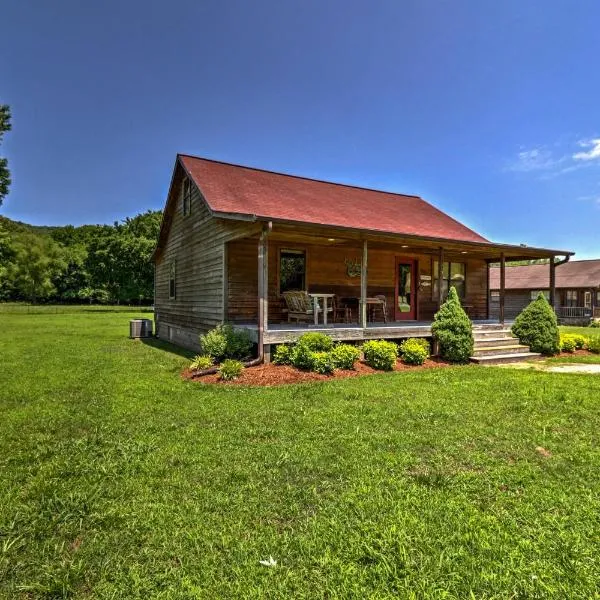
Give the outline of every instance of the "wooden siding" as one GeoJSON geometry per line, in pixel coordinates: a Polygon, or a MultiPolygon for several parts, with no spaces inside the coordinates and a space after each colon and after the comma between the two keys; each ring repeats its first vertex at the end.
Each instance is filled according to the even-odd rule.
{"type": "MultiPolygon", "coordinates": [[[[281,249],[301,249],[306,251],[306,281],[308,292],[330,292],[342,297],[360,297],[360,277],[351,278],[347,275],[345,259],[360,260],[363,248],[358,244],[325,246],[277,240],[269,243],[269,321],[275,323],[285,321],[284,304],[279,295],[278,269],[279,253],[281,249]]],[[[228,319],[234,322],[254,322],[258,320],[257,295],[257,264],[258,238],[230,241],[227,251],[228,265],[228,319]]],[[[431,255],[410,253],[403,249],[394,250],[369,247],[368,274],[368,295],[385,294],[388,304],[389,319],[394,319],[393,310],[395,298],[395,257],[411,258],[417,260],[418,282],[422,276],[432,277],[432,264],[435,257],[431,255]]],[[[444,259],[466,263],[466,294],[465,303],[471,305],[470,316],[477,319],[487,318],[487,266],[485,261],[477,259],[465,260],[464,256],[448,255],[444,259]]],[[[430,284],[417,292],[418,302],[418,320],[431,320],[437,310],[437,299],[433,298],[432,279],[430,284]]],[[[353,319],[358,320],[356,310],[353,319]]]]}
{"type": "Polygon", "coordinates": [[[197,333],[208,330],[224,320],[226,305],[224,298],[224,283],[226,279],[225,245],[229,239],[253,233],[257,226],[251,223],[213,218],[197,187],[193,186],[190,215],[183,217],[180,190],[183,173],[179,173],[179,177],[174,183],[172,191],[177,196],[171,208],[169,229],[165,245],[155,262],[155,314],[158,336],[188,347],[197,348],[197,333]],[[169,299],[169,274],[172,260],[176,265],[176,295],[174,299],[169,299]]]}

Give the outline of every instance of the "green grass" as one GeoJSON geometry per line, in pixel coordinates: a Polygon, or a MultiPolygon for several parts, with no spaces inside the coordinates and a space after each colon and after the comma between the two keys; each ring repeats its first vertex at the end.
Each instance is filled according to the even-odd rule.
{"type": "Polygon", "coordinates": [[[600,328],[592,327],[565,326],[564,326],[559,326],[560,333],[579,334],[583,335],[586,337],[595,337],[600,336],[600,328]]]}
{"type": "Polygon", "coordinates": [[[179,379],[187,355],[166,345],[128,340],[128,320],[137,313],[16,314],[0,315],[0,598],[446,598],[597,598],[600,567],[600,451],[598,445],[600,377],[471,367],[404,372],[275,389],[202,386],[179,379]],[[258,564],[271,555],[278,561],[274,569],[258,564]],[[552,453],[544,458],[538,445],[552,453]]]}

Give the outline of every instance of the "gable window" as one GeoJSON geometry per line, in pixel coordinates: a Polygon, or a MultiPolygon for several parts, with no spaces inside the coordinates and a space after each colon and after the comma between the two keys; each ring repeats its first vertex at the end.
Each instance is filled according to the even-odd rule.
{"type": "Polygon", "coordinates": [[[565,295],[565,306],[572,307],[574,307],[578,305],[578,294],[577,290],[566,290],[565,295]]]}
{"type": "Polygon", "coordinates": [[[588,309],[592,307],[592,296],[591,291],[585,291],[584,294],[584,307],[588,309]]]}
{"type": "Polygon", "coordinates": [[[288,291],[302,291],[306,289],[306,251],[297,249],[281,249],[279,255],[279,289],[280,293],[288,291]]]}
{"type": "Polygon", "coordinates": [[[191,207],[192,185],[190,179],[186,177],[183,181],[182,200],[182,212],[183,216],[188,216],[191,211],[191,207]]]}
{"type": "Polygon", "coordinates": [[[169,276],[169,299],[176,299],[176,266],[175,261],[172,261],[170,265],[169,276]]]}
{"type": "Polygon", "coordinates": [[[548,290],[532,290],[530,293],[530,297],[531,301],[535,301],[541,292],[547,300],[550,301],[550,291],[548,290]]]}
{"type": "MultiPolygon", "coordinates": [[[[442,287],[442,298],[446,298],[450,287],[454,286],[460,299],[464,299],[466,292],[465,278],[466,271],[466,267],[465,263],[451,262],[443,262],[442,287]]],[[[434,299],[438,297],[438,261],[433,261],[433,286],[432,290],[434,299]]]]}

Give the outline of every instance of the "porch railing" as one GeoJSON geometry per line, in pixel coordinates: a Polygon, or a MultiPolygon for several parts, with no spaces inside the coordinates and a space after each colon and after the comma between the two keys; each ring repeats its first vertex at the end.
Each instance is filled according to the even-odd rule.
{"type": "Polygon", "coordinates": [[[566,306],[559,306],[556,310],[558,317],[567,318],[592,318],[592,307],[566,306]]]}

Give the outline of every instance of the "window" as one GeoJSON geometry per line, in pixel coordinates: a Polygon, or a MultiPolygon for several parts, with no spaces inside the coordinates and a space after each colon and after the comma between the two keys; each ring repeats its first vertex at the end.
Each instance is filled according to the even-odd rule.
{"type": "Polygon", "coordinates": [[[566,290],[565,295],[565,306],[572,307],[574,307],[578,305],[578,294],[577,290],[566,290]]]}
{"type": "Polygon", "coordinates": [[[584,294],[584,307],[588,309],[592,307],[592,296],[590,291],[585,291],[584,294]]]}
{"type": "Polygon", "coordinates": [[[600,291],[597,291],[596,294],[596,306],[599,307],[600,307],[600,291]]]}
{"type": "Polygon", "coordinates": [[[279,256],[279,289],[280,293],[288,291],[301,291],[306,289],[306,254],[304,250],[290,249],[281,249],[279,256]]]}
{"type": "MultiPolygon", "coordinates": [[[[459,298],[464,299],[466,291],[465,286],[465,276],[466,270],[465,263],[443,262],[442,289],[442,297],[446,298],[450,286],[454,286],[458,294],[459,298]]],[[[433,266],[433,274],[434,284],[432,289],[434,298],[438,297],[438,261],[434,261],[433,266]]]]}
{"type": "Polygon", "coordinates": [[[537,299],[537,298],[541,292],[547,300],[550,301],[550,291],[548,290],[532,290],[530,293],[530,298],[532,301],[537,299]]]}
{"type": "Polygon", "coordinates": [[[191,207],[192,185],[190,179],[186,177],[183,182],[182,197],[182,212],[183,216],[189,215],[191,211],[191,207]]]}
{"type": "Polygon", "coordinates": [[[490,292],[490,296],[493,301],[498,301],[500,297],[500,291],[495,291],[495,290],[490,292]]]}
{"type": "Polygon", "coordinates": [[[175,261],[172,261],[170,265],[169,278],[169,299],[175,299],[176,295],[176,268],[175,261]]]}

